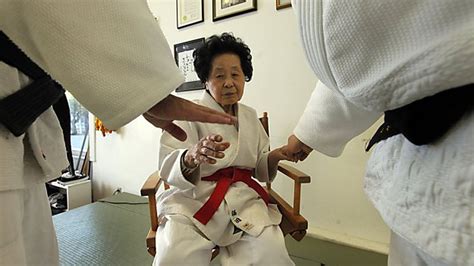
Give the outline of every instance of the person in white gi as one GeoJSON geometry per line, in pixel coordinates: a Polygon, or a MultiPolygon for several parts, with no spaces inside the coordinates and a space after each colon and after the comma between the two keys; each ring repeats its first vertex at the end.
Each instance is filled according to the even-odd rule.
{"type": "Polygon", "coordinates": [[[205,106],[234,115],[238,118],[238,125],[218,125],[190,122],[178,123],[190,136],[185,142],[179,142],[166,133],[161,136],[160,159],[160,175],[172,187],[158,196],[158,211],[160,223],[156,235],[156,252],[154,265],[209,265],[213,247],[219,246],[223,265],[294,265],[287,252],[282,232],[279,227],[281,216],[276,206],[268,203],[268,196],[261,186],[251,178],[251,174],[261,182],[271,181],[275,177],[278,161],[287,158],[281,152],[281,148],[269,151],[269,139],[263,128],[254,109],[238,102],[243,95],[245,82],[252,78],[252,69],[250,49],[242,41],[227,33],[218,36],[214,35],[205,40],[205,44],[194,52],[194,65],[200,79],[206,86],[199,103],[205,106]]]}
{"type": "MultiPolygon", "coordinates": [[[[171,56],[169,46],[149,10],[146,1],[101,1],[87,0],[70,2],[61,0],[51,1],[1,0],[0,5],[0,29],[30,58],[64,87],[72,93],[76,99],[90,111],[103,120],[106,126],[112,129],[120,127],[144,113],[147,119],[156,126],[164,128],[180,139],[186,139],[186,134],[171,122],[175,119],[183,119],[224,123],[232,123],[234,118],[174,96],[167,96],[184,81],[171,56]]],[[[0,123],[0,265],[58,265],[58,248],[44,182],[60,176],[62,170],[68,165],[62,133],[57,117],[51,107],[35,120],[23,135],[16,137],[0,123]]],[[[0,100],[29,85],[32,79],[0,60],[0,100]]]]}
{"type": "MultiPolygon", "coordinates": [[[[340,156],[347,142],[370,127],[384,112],[398,110],[410,104],[418,104],[442,93],[449,93],[461,87],[469,97],[459,97],[457,102],[465,101],[466,109],[461,117],[439,138],[425,145],[414,145],[404,135],[398,134],[381,141],[374,149],[368,164],[365,180],[365,191],[385,221],[392,231],[388,265],[474,265],[474,120],[472,86],[474,79],[474,3],[470,0],[433,1],[348,1],[295,0],[292,4],[296,13],[301,37],[308,61],[319,80],[303,114],[288,142],[288,155],[303,160],[313,149],[330,156],[340,156]]],[[[453,105],[438,107],[446,113],[458,105],[456,100],[453,105]]],[[[442,113],[435,121],[441,123],[445,117],[442,113]]]]}

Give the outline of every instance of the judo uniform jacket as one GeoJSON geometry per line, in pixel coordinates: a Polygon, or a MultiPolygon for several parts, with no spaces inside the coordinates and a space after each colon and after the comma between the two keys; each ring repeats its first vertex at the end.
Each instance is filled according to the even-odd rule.
{"type": "MultiPolygon", "coordinates": [[[[114,129],[124,125],[148,110],[181,84],[184,79],[175,65],[167,42],[148,8],[146,1],[96,1],[90,0],[69,2],[61,1],[37,1],[7,0],[0,2],[0,29],[40,67],[74,96],[86,108],[104,121],[108,128],[114,129]]],[[[28,264],[54,264],[55,259],[45,260],[55,256],[57,264],[57,248],[44,182],[60,176],[62,170],[68,165],[62,133],[58,120],[53,110],[49,108],[37,118],[24,135],[16,137],[0,124],[0,211],[2,218],[0,222],[0,261],[7,263],[28,264]],[[50,251],[37,248],[44,247],[50,251]]],[[[4,98],[29,84],[31,80],[18,70],[0,62],[0,98],[4,98]]]]}
{"type": "MultiPolygon", "coordinates": [[[[317,85],[294,132],[301,141],[316,150],[330,156],[340,156],[347,142],[367,129],[386,111],[396,109],[439,92],[474,83],[474,6],[471,0],[439,1],[350,1],[294,0],[293,6],[296,13],[301,37],[309,64],[320,81],[317,85]]],[[[474,115],[471,108],[446,134],[436,141],[427,145],[417,146],[411,143],[402,135],[393,136],[377,144],[369,160],[365,180],[365,191],[391,230],[428,254],[450,265],[474,265],[474,115]]]]}
{"type": "MultiPolygon", "coordinates": [[[[181,127],[186,130],[188,137],[185,142],[177,141],[167,133],[163,133],[161,140],[160,157],[160,176],[173,187],[158,196],[158,212],[161,218],[168,214],[180,214],[188,217],[201,232],[209,239],[220,246],[225,246],[236,241],[241,236],[235,233],[235,227],[255,237],[259,235],[266,226],[277,225],[281,222],[281,216],[275,204],[266,205],[257,193],[245,183],[237,182],[231,185],[226,194],[224,200],[209,222],[204,225],[192,217],[207,200],[216,187],[216,182],[202,181],[199,177],[206,177],[221,169],[232,167],[253,170],[255,178],[262,182],[271,181],[274,177],[268,175],[268,167],[269,139],[260,122],[254,109],[238,102],[237,106],[238,128],[232,125],[222,125],[194,122],[178,122],[181,127]],[[218,134],[222,136],[224,141],[230,142],[230,147],[224,151],[225,157],[217,160],[217,164],[201,164],[194,174],[198,176],[192,184],[182,175],[180,161],[183,153],[209,134],[218,134]]],[[[216,110],[223,111],[208,92],[204,92],[198,103],[216,110]]]]}

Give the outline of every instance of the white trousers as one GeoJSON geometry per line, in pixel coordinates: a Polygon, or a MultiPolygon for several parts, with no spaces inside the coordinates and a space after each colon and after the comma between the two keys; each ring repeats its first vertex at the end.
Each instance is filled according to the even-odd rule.
{"type": "Polygon", "coordinates": [[[14,190],[0,191],[0,265],[58,265],[59,261],[58,248],[56,236],[52,220],[51,211],[44,182],[39,183],[22,190],[14,190]]]}
{"type": "MultiPolygon", "coordinates": [[[[212,250],[215,246],[213,242],[208,240],[188,218],[180,215],[167,216],[168,220],[159,226],[156,235],[156,253],[153,265],[210,265],[212,250]]],[[[278,226],[267,226],[257,238],[244,233],[242,234],[241,238],[234,243],[225,247],[220,247],[219,257],[221,258],[221,265],[295,265],[290,258],[285,245],[283,234],[278,226]]]]}
{"type": "Polygon", "coordinates": [[[448,266],[447,263],[436,259],[431,256],[415,246],[394,232],[392,230],[390,244],[388,262],[388,266],[448,266]]]}

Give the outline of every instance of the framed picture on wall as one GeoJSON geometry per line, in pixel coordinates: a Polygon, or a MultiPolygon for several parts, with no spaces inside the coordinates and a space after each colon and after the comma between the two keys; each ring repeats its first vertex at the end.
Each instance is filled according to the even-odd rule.
{"type": "Polygon", "coordinates": [[[257,10],[257,0],[212,0],[213,6],[213,21],[215,21],[230,17],[257,10]]]}
{"type": "Polygon", "coordinates": [[[204,17],[203,0],[176,0],[176,8],[177,28],[179,29],[202,22],[204,21],[204,17]]]}
{"type": "Polygon", "coordinates": [[[276,8],[277,10],[285,8],[291,7],[291,0],[276,0],[276,8]]]}
{"type": "Polygon", "coordinates": [[[175,90],[178,92],[195,90],[204,89],[204,85],[199,79],[196,72],[195,73],[193,62],[194,62],[193,55],[194,50],[204,44],[204,37],[180,43],[174,45],[174,55],[176,64],[183,74],[185,78],[185,82],[178,88],[175,90]]]}

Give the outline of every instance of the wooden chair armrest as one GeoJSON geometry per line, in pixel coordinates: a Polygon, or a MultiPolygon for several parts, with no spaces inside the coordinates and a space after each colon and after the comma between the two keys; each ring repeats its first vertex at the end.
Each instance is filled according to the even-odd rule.
{"type": "Polygon", "coordinates": [[[160,185],[163,180],[161,178],[159,174],[159,171],[157,170],[149,176],[144,184],[141,189],[141,196],[144,196],[155,195],[160,185]]]}
{"type": "Polygon", "coordinates": [[[156,235],[156,231],[154,231],[150,229],[147,235],[146,239],[146,243],[148,248],[155,248],[155,241],[156,235]]]}
{"type": "Polygon", "coordinates": [[[295,182],[302,183],[310,183],[311,179],[310,176],[304,173],[293,167],[283,163],[279,163],[278,166],[278,170],[295,181],[295,182]]]}
{"type": "Polygon", "coordinates": [[[269,193],[271,198],[274,203],[277,203],[278,206],[280,211],[285,218],[291,223],[293,227],[299,230],[306,230],[308,226],[307,220],[302,216],[298,213],[295,213],[293,208],[281,197],[274,191],[270,190],[269,193]]]}
{"type": "Polygon", "coordinates": [[[150,229],[146,238],[146,243],[147,249],[150,255],[155,256],[156,252],[155,240],[156,236],[156,231],[153,231],[150,229]]]}
{"type": "MultiPolygon", "coordinates": [[[[159,224],[157,212],[156,207],[156,200],[155,196],[158,189],[162,181],[159,174],[159,171],[156,171],[150,175],[145,182],[140,191],[142,196],[148,196],[151,226],[151,232],[156,231],[159,224]]],[[[149,241],[147,237],[147,245],[149,248],[149,241]]],[[[149,249],[150,254],[152,253],[149,249]]],[[[150,237],[150,232],[149,234],[150,237]]]]}
{"type": "MultiPolygon", "coordinates": [[[[278,170],[287,176],[294,180],[293,207],[290,206],[282,199],[275,193],[275,197],[282,206],[294,215],[299,216],[300,209],[301,193],[301,183],[310,183],[311,179],[308,175],[291,166],[279,162],[278,166],[278,170]],[[283,201],[288,207],[284,206],[283,201]],[[280,198],[282,202],[280,202],[280,198]]],[[[272,195],[271,184],[267,182],[267,188],[268,192],[272,195]]]]}

